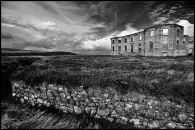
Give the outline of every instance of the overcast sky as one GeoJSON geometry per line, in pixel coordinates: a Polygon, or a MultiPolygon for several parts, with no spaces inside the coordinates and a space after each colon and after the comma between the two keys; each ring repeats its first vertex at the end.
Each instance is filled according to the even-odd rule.
{"type": "Polygon", "coordinates": [[[54,1],[56,2],[48,1],[29,1],[27,2],[11,1],[1,2],[1,48],[13,48],[29,50],[56,51],[67,51],[79,54],[110,54],[110,38],[116,36],[121,36],[135,33],[153,25],[164,23],[175,23],[184,26],[184,34],[191,36],[194,36],[194,2],[170,1],[127,1],[121,2],[113,1],[54,1]]]}

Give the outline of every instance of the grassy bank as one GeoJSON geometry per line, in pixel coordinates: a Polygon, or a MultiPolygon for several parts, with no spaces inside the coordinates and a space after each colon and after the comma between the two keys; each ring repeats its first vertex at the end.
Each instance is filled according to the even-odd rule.
{"type": "Polygon", "coordinates": [[[82,85],[86,89],[94,87],[102,87],[100,88],[112,87],[121,93],[125,93],[133,91],[148,95],[155,96],[159,98],[165,97],[169,99],[178,103],[186,102],[191,105],[193,105],[194,99],[194,62],[192,57],[131,57],[127,57],[95,56],[54,56],[50,57],[45,57],[35,62],[30,66],[18,71],[13,75],[11,79],[16,81],[23,80],[26,84],[31,86],[38,85],[44,82],[57,84],[72,88],[77,87],[82,85]]]}

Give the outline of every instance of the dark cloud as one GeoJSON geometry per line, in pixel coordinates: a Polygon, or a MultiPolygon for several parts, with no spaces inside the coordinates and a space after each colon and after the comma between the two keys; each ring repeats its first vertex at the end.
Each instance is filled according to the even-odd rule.
{"type": "Polygon", "coordinates": [[[184,19],[188,20],[192,17],[194,17],[194,2],[190,1],[168,1],[166,2],[158,2],[155,7],[148,12],[148,18],[152,19],[152,20],[157,22],[158,23],[164,23],[175,20],[184,19]]]}
{"type": "Polygon", "coordinates": [[[1,32],[1,38],[6,39],[12,39],[13,37],[14,36],[8,33],[4,33],[2,34],[1,32]]]}
{"type": "Polygon", "coordinates": [[[50,49],[55,48],[55,45],[54,45],[52,40],[48,39],[39,40],[33,41],[28,40],[28,41],[20,37],[14,37],[13,40],[9,39],[3,40],[3,44],[2,47],[6,46],[6,44],[12,47],[13,48],[21,49],[25,49],[27,47],[34,47],[41,48],[50,49]]]}

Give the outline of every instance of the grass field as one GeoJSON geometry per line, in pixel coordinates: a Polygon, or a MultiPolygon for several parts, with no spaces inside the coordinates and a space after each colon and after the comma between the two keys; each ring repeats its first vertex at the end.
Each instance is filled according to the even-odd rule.
{"type": "Polygon", "coordinates": [[[160,97],[167,97],[172,100],[179,101],[183,100],[189,103],[189,104],[193,103],[194,97],[194,60],[190,57],[165,58],[141,57],[121,57],[99,56],[55,56],[51,57],[45,57],[35,62],[31,65],[17,72],[11,79],[16,81],[23,80],[27,84],[32,86],[41,84],[43,82],[53,83],[73,88],[83,85],[85,88],[96,87],[106,88],[106,87],[110,86],[120,91],[121,89],[125,89],[124,92],[133,91],[149,95],[160,97]],[[115,82],[119,81],[128,85],[128,87],[120,89],[120,85],[115,82]]]}
{"type": "MultiPolygon", "coordinates": [[[[103,89],[109,87],[113,88],[118,92],[122,94],[130,92],[135,92],[150,96],[154,96],[160,99],[166,98],[178,104],[182,104],[184,102],[192,106],[194,105],[194,61],[193,57],[137,57],[103,56],[49,56],[47,57],[21,58],[1,57],[2,62],[1,64],[3,73],[8,75],[12,81],[18,81],[23,80],[27,85],[31,85],[31,87],[38,85],[44,82],[57,84],[72,88],[82,86],[86,89],[95,88],[99,87],[103,89]]],[[[27,108],[24,108],[27,114],[34,113],[27,121],[24,121],[25,118],[20,120],[19,117],[9,120],[12,122],[18,122],[12,127],[16,128],[25,127],[26,124],[34,122],[36,123],[35,119],[41,121],[44,119],[49,118],[48,122],[42,122],[43,126],[47,126],[47,124],[55,124],[48,127],[51,128],[102,128],[102,123],[96,124],[93,123],[88,126],[76,126],[83,120],[75,120],[73,116],[68,117],[73,121],[78,123],[68,124],[65,126],[61,127],[61,123],[71,121],[67,120],[57,119],[54,115],[44,114],[37,111],[33,112],[27,108]],[[58,120],[58,123],[55,122],[58,120]]],[[[8,111],[1,112],[1,119],[6,119],[6,114],[12,113],[14,111],[20,110],[11,103],[4,102],[4,106],[9,107],[8,111]]],[[[20,115],[27,116],[21,112],[20,115]]],[[[5,124],[10,124],[6,122],[2,122],[5,124]]]]}

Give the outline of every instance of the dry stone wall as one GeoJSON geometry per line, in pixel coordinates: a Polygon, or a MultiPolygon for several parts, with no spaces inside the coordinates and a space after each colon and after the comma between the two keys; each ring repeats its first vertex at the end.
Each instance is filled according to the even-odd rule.
{"type": "Polygon", "coordinates": [[[35,105],[48,107],[53,106],[58,109],[66,113],[74,113],[76,114],[87,113],[96,118],[104,118],[110,121],[114,121],[125,124],[132,123],[139,128],[193,128],[194,126],[188,121],[193,122],[194,110],[193,108],[189,108],[187,113],[185,112],[187,108],[179,105],[176,105],[168,101],[161,102],[151,97],[141,96],[138,97],[134,96],[122,95],[114,93],[111,89],[110,91],[107,90],[99,92],[98,90],[90,89],[85,90],[81,85],[79,88],[74,89],[70,89],[64,86],[57,85],[53,84],[48,84],[44,83],[40,86],[36,86],[33,88],[26,85],[22,82],[12,82],[12,87],[13,91],[12,96],[19,98],[21,103],[29,103],[33,106],[35,105]]]}

